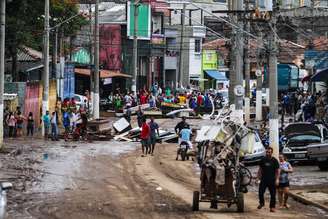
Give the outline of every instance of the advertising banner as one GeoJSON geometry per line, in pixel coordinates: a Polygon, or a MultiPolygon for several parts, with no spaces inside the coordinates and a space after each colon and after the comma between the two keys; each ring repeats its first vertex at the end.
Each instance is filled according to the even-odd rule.
{"type": "Polygon", "coordinates": [[[120,25],[104,24],[100,26],[100,55],[99,53],[100,59],[100,65],[101,63],[103,69],[110,70],[116,70],[120,71],[121,69],[121,27],[120,25]]]}

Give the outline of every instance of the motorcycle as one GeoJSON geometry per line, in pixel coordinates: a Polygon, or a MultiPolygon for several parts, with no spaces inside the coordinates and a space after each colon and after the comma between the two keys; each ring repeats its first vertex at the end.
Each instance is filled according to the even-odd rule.
{"type": "Polygon", "coordinates": [[[189,160],[188,151],[190,148],[189,144],[187,142],[183,141],[182,141],[179,146],[177,151],[177,155],[176,160],[178,160],[180,154],[181,158],[182,159],[180,160],[185,161],[186,159],[189,160]]]}

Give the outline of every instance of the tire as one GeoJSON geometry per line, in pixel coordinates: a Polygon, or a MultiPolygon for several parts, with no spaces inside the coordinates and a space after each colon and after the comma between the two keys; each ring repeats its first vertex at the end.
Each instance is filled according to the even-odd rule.
{"type": "Polygon", "coordinates": [[[237,211],[240,212],[244,212],[244,194],[240,192],[238,192],[236,199],[237,203],[236,201],[237,209],[237,211]]]}
{"type": "Polygon", "coordinates": [[[185,161],[187,154],[187,150],[183,149],[182,151],[181,149],[181,157],[182,161],[185,161]]]}
{"type": "Polygon", "coordinates": [[[200,194],[199,191],[194,191],[193,193],[193,197],[192,210],[195,211],[199,211],[199,198],[200,194]]]}

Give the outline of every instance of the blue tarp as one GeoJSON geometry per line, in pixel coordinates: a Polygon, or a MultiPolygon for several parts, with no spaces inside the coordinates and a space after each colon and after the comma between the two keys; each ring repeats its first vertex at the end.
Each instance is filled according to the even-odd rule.
{"type": "Polygon", "coordinates": [[[205,71],[207,75],[216,80],[223,81],[227,81],[228,79],[226,77],[224,72],[220,72],[216,70],[203,70],[205,71]]]}

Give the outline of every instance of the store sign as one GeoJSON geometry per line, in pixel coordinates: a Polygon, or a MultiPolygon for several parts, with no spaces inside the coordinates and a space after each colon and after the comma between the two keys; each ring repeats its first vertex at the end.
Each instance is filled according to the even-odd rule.
{"type": "Polygon", "coordinates": [[[164,35],[158,34],[152,34],[151,41],[152,44],[157,45],[165,45],[165,39],[164,35]]]}

